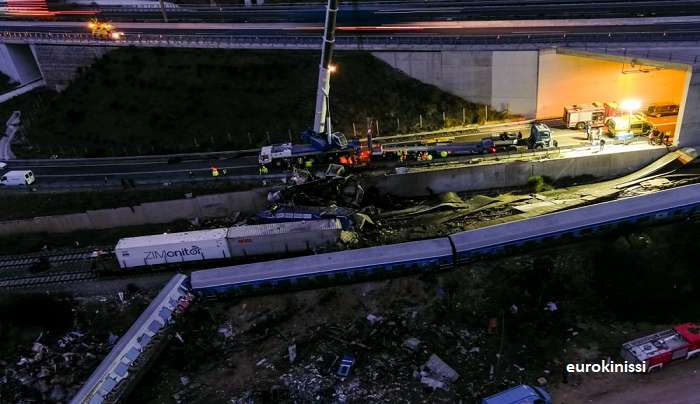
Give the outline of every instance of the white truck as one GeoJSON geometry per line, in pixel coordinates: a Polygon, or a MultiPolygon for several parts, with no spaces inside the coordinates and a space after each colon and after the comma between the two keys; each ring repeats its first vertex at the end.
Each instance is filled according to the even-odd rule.
{"type": "Polygon", "coordinates": [[[9,186],[13,186],[30,185],[35,182],[35,178],[33,172],[30,170],[19,170],[15,171],[9,171],[5,173],[0,176],[0,185],[9,186]]]}

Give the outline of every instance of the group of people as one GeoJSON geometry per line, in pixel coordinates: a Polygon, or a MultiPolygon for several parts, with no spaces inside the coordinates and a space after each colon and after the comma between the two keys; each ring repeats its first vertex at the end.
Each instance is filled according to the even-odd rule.
{"type": "MultiPolygon", "coordinates": [[[[416,154],[415,157],[417,161],[433,161],[434,155],[426,151],[421,151],[416,154]]],[[[408,151],[404,150],[396,152],[399,162],[405,162],[409,160],[411,156],[408,151]]],[[[444,158],[448,157],[449,153],[443,150],[439,154],[440,158],[444,158]]]]}
{"type": "Polygon", "coordinates": [[[593,128],[592,126],[592,122],[588,121],[586,124],[586,129],[587,141],[591,141],[595,139],[601,139],[602,129],[600,128],[593,128]]]}
{"type": "Polygon", "coordinates": [[[649,144],[654,145],[667,145],[667,146],[671,144],[671,136],[665,134],[657,129],[655,129],[650,132],[648,136],[649,144]]]}
{"type": "Polygon", "coordinates": [[[586,132],[587,140],[593,143],[594,140],[598,140],[599,144],[600,151],[603,152],[606,141],[602,136],[602,128],[593,128],[591,121],[587,121],[585,128],[586,132]]]}

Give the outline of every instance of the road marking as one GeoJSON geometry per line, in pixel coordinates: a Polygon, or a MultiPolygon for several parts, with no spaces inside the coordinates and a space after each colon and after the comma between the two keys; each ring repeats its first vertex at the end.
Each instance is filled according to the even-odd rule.
{"type": "MultiPolygon", "coordinates": [[[[78,177],[83,177],[98,176],[102,177],[107,176],[127,176],[151,174],[162,174],[185,173],[189,171],[210,171],[209,167],[201,169],[186,170],[171,170],[151,171],[114,173],[97,173],[75,174],[51,174],[45,175],[41,174],[37,174],[37,178],[55,178],[78,177]]],[[[247,165],[245,166],[227,166],[217,167],[219,170],[224,169],[228,170],[238,168],[255,168],[259,165],[247,165]]]]}
{"type": "MultiPolygon", "coordinates": [[[[46,165],[26,163],[21,163],[14,164],[10,161],[10,165],[14,166],[17,165],[21,167],[34,168],[34,169],[49,168],[63,169],[68,168],[81,168],[98,167],[121,166],[147,165],[152,164],[156,165],[159,164],[178,164],[200,162],[208,159],[193,159],[191,160],[183,160],[177,163],[167,163],[167,160],[160,161],[128,162],[93,164],[74,164],[70,165],[66,164],[60,165],[46,165]]],[[[222,161],[217,159],[209,159],[210,162],[222,161]]],[[[247,156],[242,156],[240,158],[244,158],[247,156]]]]}

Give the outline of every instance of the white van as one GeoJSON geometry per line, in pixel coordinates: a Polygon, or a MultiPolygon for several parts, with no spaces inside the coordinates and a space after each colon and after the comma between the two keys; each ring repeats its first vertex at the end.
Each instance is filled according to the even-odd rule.
{"type": "Polygon", "coordinates": [[[29,170],[23,170],[19,171],[9,171],[3,174],[0,178],[0,185],[12,186],[25,185],[29,185],[35,182],[35,178],[33,172],[29,170]]]}

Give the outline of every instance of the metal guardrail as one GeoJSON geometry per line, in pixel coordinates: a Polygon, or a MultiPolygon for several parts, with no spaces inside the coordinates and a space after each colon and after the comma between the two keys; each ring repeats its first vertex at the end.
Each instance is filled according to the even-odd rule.
{"type": "MultiPolygon", "coordinates": [[[[597,43],[608,47],[623,43],[700,41],[700,30],[694,31],[660,32],[592,32],[549,34],[460,35],[456,36],[440,35],[434,36],[409,34],[389,35],[367,35],[359,36],[345,35],[336,37],[336,47],[343,49],[383,50],[390,49],[442,49],[461,46],[498,46],[503,45],[520,46],[524,45],[590,47],[597,43]]],[[[126,46],[161,47],[237,48],[296,49],[318,49],[321,45],[321,37],[314,35],[233,35],[159,34],[127,33],[119,40],[100,39],[88,33],[31,32],[8,31],[0,31],[0,42],[8,43],[55,44],[121,47],[126,46]]]]}

